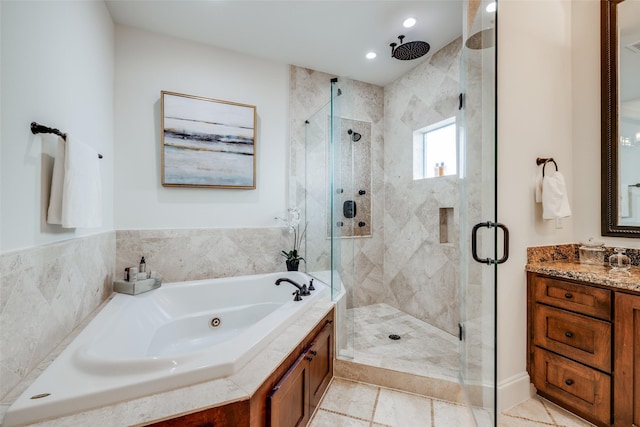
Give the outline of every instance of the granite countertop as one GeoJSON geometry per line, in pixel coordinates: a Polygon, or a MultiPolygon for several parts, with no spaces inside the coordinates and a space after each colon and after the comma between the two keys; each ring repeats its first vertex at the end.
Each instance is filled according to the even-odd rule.
{"type": "Polygon", "coordinates": [[[628,271],[614,271],[607,265],[596,265],[582,264],[576,260],[568,259],[564,260],[535,262],[529,262],[526,266],[526,271],[542,274],[559,278],[572,279],[628,291],[640,292],[640,267],[636,266],[632,266],[628,271]]]}

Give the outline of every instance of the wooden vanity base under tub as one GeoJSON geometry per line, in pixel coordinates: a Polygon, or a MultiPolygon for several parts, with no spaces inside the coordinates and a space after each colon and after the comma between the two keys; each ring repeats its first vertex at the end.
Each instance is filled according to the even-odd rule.
{"type": "Polygon", "coordinates": [[[640,427],[640,293],[608,286],[528,272],[528,353],[527,368],[533,383],[540,395],[575,413],[599,426],[640,427]]]}
{"type": "Polygon", "coordinates": [[[179,427],[240,426],[258,427],[267,426],[282,427],[305,426],[319,402],[333,375],[334,347],[334,313],[332,309],[291,352],[284,361],[262,384],[250,399],[226,404],[185,415],[149,424],[146,426],[161,427],[179,427]]]}

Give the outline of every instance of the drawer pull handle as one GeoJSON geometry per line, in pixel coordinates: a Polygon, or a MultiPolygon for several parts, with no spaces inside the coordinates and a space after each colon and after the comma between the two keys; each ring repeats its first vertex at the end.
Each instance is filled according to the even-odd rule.
{"type": "Polygon", "coordinates": [[[565,298],[570,299],[571,299],[573,295],[570,293],[566,293],[565,296],[565,298]]]}
{"type": "Polygon", "coordinates": [[[570,379],[566,379],[568,380],[565,380],[565,384],[569,386],[570,386],[574,384],[574,381],[570,379]]]}
{"type": "Polygon", "coordinates": [[[565,334],[566,337],[568,338],[572,338],[573,336],[574,335],[570,332],[568,330],[565,334]]]}

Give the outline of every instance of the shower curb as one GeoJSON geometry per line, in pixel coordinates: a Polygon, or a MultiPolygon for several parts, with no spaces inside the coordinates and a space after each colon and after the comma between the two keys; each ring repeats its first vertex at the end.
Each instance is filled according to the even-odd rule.
{"type": "Polygon", "coordinates": [[[462,388],[458,381],[439,378],[426,377],[422,376],[364,364],[341,359],[336,359],[334,363],[334,376],[337,377],[389,388],[461,404],[466,404],[462,388]]]}

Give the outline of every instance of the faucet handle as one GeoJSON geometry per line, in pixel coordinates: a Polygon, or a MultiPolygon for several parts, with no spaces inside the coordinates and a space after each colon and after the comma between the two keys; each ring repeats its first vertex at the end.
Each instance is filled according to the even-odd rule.
{"type": "Polygon", "coordinates": [[[294,301],[301,301],[302,299],[300,295],[300,291],[297,290],[291,294],[294,295],[294,301]]]}
{"type": "Polygon", "coordinates": [[[308,289],[309,291],[313,291],[317,289],[313,286],[313,283],[314,279],[312,279],[314,278],[310,279],[310,283],[308,289]]]}

